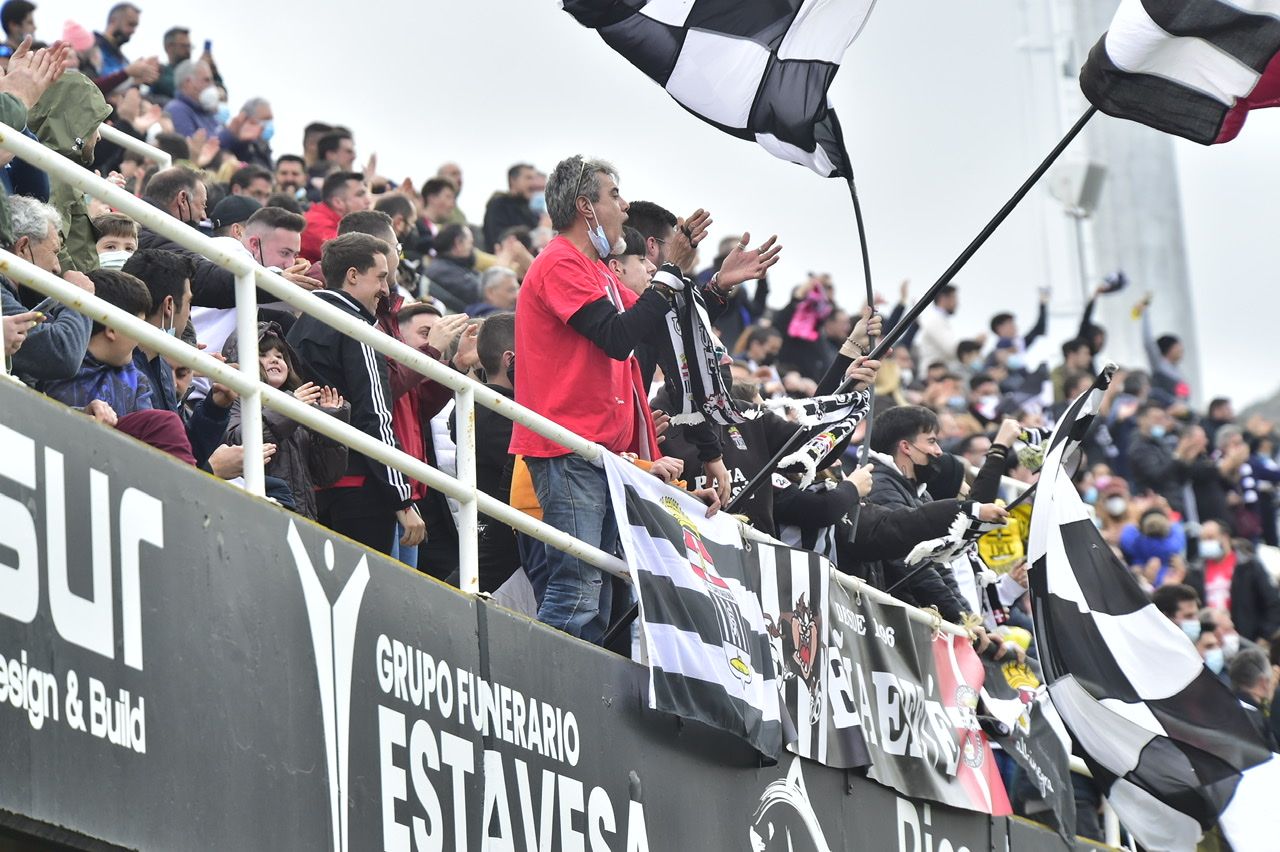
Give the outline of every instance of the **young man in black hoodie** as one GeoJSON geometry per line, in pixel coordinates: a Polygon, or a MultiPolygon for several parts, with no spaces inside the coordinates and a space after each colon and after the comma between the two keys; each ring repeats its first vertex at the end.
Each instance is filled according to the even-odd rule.
{"type": "MultiPolygon", "coordinates": [[[[400,449],[392,429],[392,398],[386,359],[366,345],[304,313],[290,331],[286,339],[298,355],[306,378],[334,388],[351,403],[351,424],[391,447],[400,449]]],[[[317,491],[318,520],[329,528],[384,553],[391,552],[397,520],[405,531],[400,543],[412,547],[424,539],[425,525],[412,499],[410,483],[400,471],[351,450],[346,475],[329,488],[317,491]]],[[[325,243],[321,263],[328,289],[315,294],[353,317],[371,326],[375,325],[378,304],[389,297],[387,253],[390,247],[382,240],[360,233],[347,233],[325,243]]]]}

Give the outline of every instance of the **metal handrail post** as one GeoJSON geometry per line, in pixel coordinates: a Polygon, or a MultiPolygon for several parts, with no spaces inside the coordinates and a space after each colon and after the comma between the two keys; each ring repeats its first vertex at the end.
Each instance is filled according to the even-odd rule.
{"type": "Polygon", "coordinates": [[[254,382],[249,392],[240,394],[240,426],[244,457],[243,476],[247,490],[258,496],[265,496],[263,449],[263,430],[260,385],[262,375],[259,361],[257,304],[255,276],[250,272],[245,270],[236,276],[236,327],[239,368],[247,382],[254,382]]]}
{"type": "MultiPolygon", "coordinates": [[[[456,426],[456,475],[459,483],[473,495],[477,491],[476,470],[476,421],[473,389],[465,386],[456,392],[456,402],[454,414],[456,426]]],[[[478,519],[477,502],[473,496],[469,499],[461,500],[458,523],[459,542],[460,590],[474,595],[479,592],[478,571],[478,519]]]]}

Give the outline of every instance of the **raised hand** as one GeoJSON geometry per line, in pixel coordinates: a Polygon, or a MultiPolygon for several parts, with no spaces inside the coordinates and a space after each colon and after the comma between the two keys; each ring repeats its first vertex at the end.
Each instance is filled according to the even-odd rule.
{"type": "Polygon", "coordinates": [[[865,357],[858,357],[850,366],[845,375],[847,379],[854,380],[853,390],[858,391],[865,390],[874,386],[876,375],[881,366],[881,362],[877,360],[871,360],[865,357]]]}
{"type": "Polygon", "coordinates": [[[49,48],[31,51],[31,37],[27,36],[9,59],[7,71],[0,81],[0,91],[10,93],[30,110],[49,87],[67,71],[66,53],[71,47],[60,42],[49,48]]]}
{"type": "Polygon", "coordinates": [[[479,359],[477,351],[478,332],[480,327],[478,323],[472,323],[466,327],[459,339],[458,346],[453,361],[455,366],[464,370],[471,370],[479,364],[479,359]]]}
{"type": "Polygon", "coordinates": [[[441,318],[435,323],[428,334],[427,344],[441,353],[445,353],[461,333],[470,319],[466,314],[452,314],[441,318]]]}
{"type": "Polygon", "coordinates": [[[696,264],[697,248],[701,241],[706,238],[708,228],[713,223],[709,212],[699,208],[686,218],[678,218],[675,230],[668,245],[667,260],[680,268],[684,272],[691,273],[696,264]]]}
{"type": "Polygon", "coordinates": [[[313,382],[307,382],[293,391],[293,394],[296,399],[307,405],[311,405],[321,398],[322,393],[322,389],[313,382]]]}
{"type": "Polygon", "coordinates": [[[747,231],[725,260],[720,269],[718,285],[722,291],[747,281],[761,278],[777,262],[782,246],[776,245],[777,235],[772,236],[759,247],[755,249],[748,249],[751,234],[747,231]]]}
{"type": "Polygon", "coordinates": [[[319,406],[323,409],[335,410],[339,409],[344,405],[345,401],[336,389],[328,386],[321,388],[320,395],[319,406]]]}

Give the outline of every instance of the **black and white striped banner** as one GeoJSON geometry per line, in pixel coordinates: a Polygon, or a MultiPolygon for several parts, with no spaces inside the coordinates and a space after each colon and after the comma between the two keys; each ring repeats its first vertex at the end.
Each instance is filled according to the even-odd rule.
{"type": "Polygon", "coordinates": [[[619,533],[638,599],[650,674],[650,706],[740,735],[766,756],[774,759],[782,752],[783,734],[771,647],[757,594],[755,559],[744,548],[737,520],[724,513],[706,519],[706,507],[690,495],[671,486],[606,452],[604,459],[619,533]]]}
{"type": "Polygon", "coordinates": [[[1280,4],[1273,0],[1122,0],[1110,27],[1091,52],[1079,75],[1084,95],[1104,113],[1139,122],[1202,144],[1222,143],[1235,138],[1251,109],[1280,104],[1280,4]]]}
{"type": "Polygon", "coordinates": [[[1230,690],[1204,665],[1196,649],[1179,628],[1156,609],[1100,535],[1064,467],[1064,459],[1084,436],[1085,424],[1095,416],[1109,378],[1105,373],[1091,390],[1072,403],[1050,441],[1033,508],[1029,543],[1031,595],[1040,660],[1053,704],[1092,769],[1095,779],[1126,826],[1146,849],[1191,852],[1203,831],[1218,822],[1235,852],[1276,849],[1273,808],[1262,803],[1280,787],[1280,761],[1268,751],[1230,690]]]}

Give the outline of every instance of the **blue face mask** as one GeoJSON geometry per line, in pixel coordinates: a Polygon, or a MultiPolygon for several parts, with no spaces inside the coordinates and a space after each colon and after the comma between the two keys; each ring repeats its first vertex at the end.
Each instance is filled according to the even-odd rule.
{"type": "Polygon", "coordinates": [[[1220,674],[1225,666],[1225,653],[1223,649],[1219,647],[1210,649],[1205,652],[1204,659],[1205,665],[1215,674],[1220,674]]]}
{"type": "Polygon", "coordinates": [[[530,208],[539,216],[545,215],[547,211],[545,192],[537,192],[531,198],[529,202],[530,208]]]}
{"type": "Polygon", "coordinates": [[[1150,432],[1151,437],[1157,440],[1163,439],[1166,434],[1166,430],[1164,426],[1160,425],[1153,425],[1150,432]]]}
{"type": "Polygon", "coordinates": [[[274,134],[274,124],[273,120],[267,120],[263,125],[260,137],[261,141],[266,142],[272,138],[274,134]]]}
{"type": "Polygon", "coordinates": [[[1025,369],[1026,365],[1024,356],[1017,354],[1013,354],[1008,357],[1006,365],[1009,370],[1016,371],[1021,371],[1025,369]]]}
{"type": "Polygon", "coordinates": [[[1194,642],[1201,636],[1201,625],[1198,619],[1189,619],[1178,622],[1179,626],[1188,637],[1194,642]]]}
{"type": "Polygon", "coordinates": [[[603,260],[607,259],[612,253],[612,246],[605,233],[595,213],[594,208],[590,203],[593,218],[597,218],[595,228],[591,228],[588,222],[588,236],[600,259],[603,260]]]}
{"type": "Polygon", "coordinates": [[[226,103],[220,103],[215,113],[216,119],[220,125],[225,125],[230,120],[231,116],[230,110],[226,103]]]}
{"type": "Polygon", "coordinates": [[[1094,486],[1088,486],[1082,496],[1084,502],[1089,505],[1096,505],[1099,496],[1098,489],[1094,486]]]}

